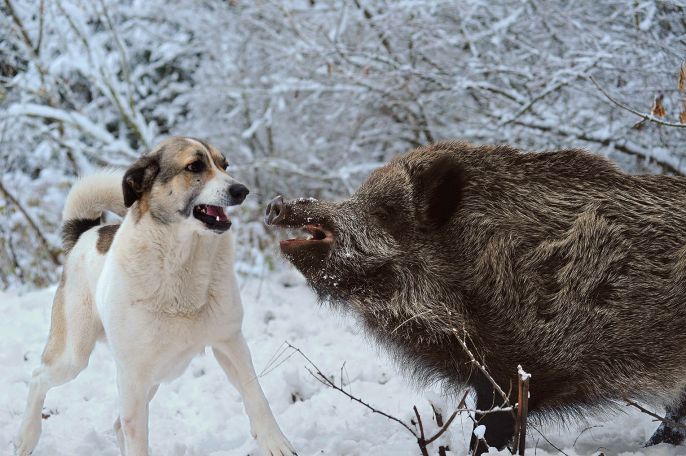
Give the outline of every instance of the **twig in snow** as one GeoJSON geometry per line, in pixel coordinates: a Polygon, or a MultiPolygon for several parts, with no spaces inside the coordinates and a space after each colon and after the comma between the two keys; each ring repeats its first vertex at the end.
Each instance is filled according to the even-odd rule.
{"type": "Polygon", "coordinates": [[[600,425],[592,425],[594,426],[589,426],[583,429],[575,439],[573,443],[572,448],[574,448],[578,440],[585,432],[598,427],[604,427],[600,425]]]}
{"type": "Polygon", "coordinates": [[[430,438],[425,441],[425,445],[428,445],[438,439],[448,428],[451,424],[454,419],[459,412],[464,411],[458,407],[451,415],[445,423],[443,423],[438,431],[430,438]]]}
{"type": "Polygon", "coordinates": [[[348,398],[357,402],[364,406],[374,413],[380,414],[388,419],[396,422],[401,425],[411,433],[416,439],[418,436],[414,430],[403,421],[395,417],[375,408],[361,399],[354,396],[339,387],[316,366],[312,360],[308,357],[298,348],[287,342],[285,342],[287,346],[296,352],[306,360],[312,369],[308,368],[307,369],[310,374],[324,384],[346,395],[348,398]]]}
{"type": "MultiPolygon", "coordinates": [[[[517,421],[517,413],[514,412],[516,407],[512,407],[509,399],[509,395],[505,393],[502,389],[487,371],[484,365],[477,360],[472,352],[466,344],[465,340],[461,338],[456,334],[456,338],[469,357],[471,363],[477,366],[494,388],[503,398],[503,404],[508,406],[507,408],[503,408],[498,411],[510,411],[515,419],[517,421]]],[[[551,442],[545,436],[537,427],[532,424],[530,427],[540,434],[542,438],[554,448],[564,455],[569,456],[565,452],[556,446],[551,442]]],[[[525,372],[519,366],[518,373],[521,380],[526,376],[527,381],[530,375],[525,372]]],[[[467,334],[465,330],[464,336],[466,340],[467,334]]],[[[457,330],[453,328],[453,332],[457,333],[457,330]]],[[[516,451],[519,449],[515,448],[512,450],[516,451]]],[[[521,430],[525,432],[525,428],[521,430]]],[[[527,386],[527,393],[528,391],[528,384],[527,386]]],[[[520,454],[523,454],[523,450],[520,454]]]]}
{"type": "MultiPolygon", "coordinates": [[[[419,434],[406,423],[400,419],[376,408],[370,404],[346,391],[337,385],[334,380],[325,375],[314,363],[311,359],[304,354],[300,349],[285,341],[287,346],[306,360],[309,365],[306,369],[319,382],[340,392],[352,400],[364,406],[371,411],[399,424],[414,436],[423,456],[428,456],[428,446],[442,436],[453,422],[456,416],[460,413],[469,411],[465,406],[465,402],[468,392],[466,391],[456,410],[451,415],[444,423],[439,424],[440,427],[436,433],[430,437],[426,437],[423,422],[416,406],[413,407],[419,430],[419,434]]],[[[445,447],[440,447],[444,450],[439,449],[439,454],[445,453],[445,447]]],[[[437,410],[433,407],[435,414],[437,410]]],[[[483,411],[487,413],[491,411],[483,411]]]]}
{"type": "MultiPolygon", "coordinates": [[[[418,442],[425,442],[425,436],[424,429],[420,414],[417,409],[416,405],[414,405],[413,408],[415,415],[417,419],[417,424],[419,428],[420,434],[418,438],[418,442]]],[[[426,444],[419,443],[420,449],[423,456],[428,456],[428,452],[426,448],[426,444]]]]}
{"type": "MultiPolygon", "coordinates": [[[[494,388],[497,393],[503,398],[503,404],[508,406],[512,406],[510,402],[509,397],[502,389],[499,384],[495,381],[487,370],[484,365],[477,360],[472,352],[468,347],[465,340],[459,337],[455,328],[453,328],[453,333],[454,332],[459,343],[465,351],[469,358],[471,363],[475,365],[482,373],[491,384],[494,388]]],[[[514,410],[512,409],[513,416],[515,416],[514,410]]],[[[464,331],[465,339],[467,333],[464,331]]]]}
{"type": "Polygon", "coordinates": [[[288,349],[288,347],[282,344],[274,355],[270,359],[267,363],[263,370],[257,376],[255,380],[259,377],[262,377],[270,373],[280,366],[293,356],[296,352],[292,352],[281,359],[281,358],[285,353],[288,349]]]}
{"type": "Polygon", "coordinates": [[[642,412],[652,417],[656,420],[664,423],[672,427],[680,428],[682,429],[686,429],[686,425],[677,422],[666,418],[664,418],[653,412],[643,407],[635,402],[625,398],[627,405],[632,406],[636,408],[642,412]]]}
{"type": "Polygon", "coordinates": [[[528,403],[529,382],[531,377],[531,375],[524,371],[521,365],[518,365],[518,395],[517,412],[515,424],[514,442],[513,449],[518,455],[523,456],[525,453],[526,429],[527,425],[528,403]]]}
{"type": "Polygon", "coordinates": [[[535,430],[546,442],[556,450],[562,454],[566,456],[570,456],[560,448],[553,444],[536,426],[532,425],[531,428],[535,430]]]}

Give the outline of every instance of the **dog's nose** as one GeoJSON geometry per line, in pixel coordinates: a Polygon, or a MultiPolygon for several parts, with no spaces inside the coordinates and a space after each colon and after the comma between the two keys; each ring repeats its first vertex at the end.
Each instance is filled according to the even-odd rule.
{"type": "Polygon", "coordinates": [[[267,206],[265,214],[265,223],[268,225],[274,225],[280,223],[286,216],[286,207],[282,196],[278,196],[271,200],[267,206]]]}
{"type": "Polygon", "coordinates": [[[245,199],[249,192],[249,189],[245,185],[241,184],[232,184],[229,188],[229,193],[232,199],[232,203],[236,205],[241,204],[245,199]]]}

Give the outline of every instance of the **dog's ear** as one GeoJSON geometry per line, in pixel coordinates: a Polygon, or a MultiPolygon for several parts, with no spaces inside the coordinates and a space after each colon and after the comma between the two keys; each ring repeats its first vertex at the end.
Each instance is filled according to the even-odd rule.
{"type": "Polygon", "coordinates": [[[412,171],[412,180],[414,188],[414,196],[417,212],[420,216],[420,221],[428,228],[435,228],[444,225],[452,216],[457,209],[461,200],[465,180],[464,169],[457,157],[450,153],[443,153],[425,162],[412,171]]]}
{"type": "Polygon", "coordinates": [[[145,193],[151,189],[155,178],[159,171],[159,164],[157,155],[145,155],[128,168],[124,176],[122,184],[125,207],[129,207],[145,193]]]}

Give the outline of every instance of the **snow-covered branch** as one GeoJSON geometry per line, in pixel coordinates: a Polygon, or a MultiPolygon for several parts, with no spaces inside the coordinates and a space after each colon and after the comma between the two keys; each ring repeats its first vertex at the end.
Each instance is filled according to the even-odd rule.
{"type": "MultiPolygon", "coordinates": [[[[675,79],[686,52],[682,39],[686,32],[681,7],[668,1],[626,8],[602,2],[579,2],[563,7],[554,2],[508,0],[483,6],[482,1],[429,1],[337,0],[329,3],[292,1],[254,3],[149,0],[132,6],[110,0],[82,1],[0,0],[0,124],[6,173],[19,181],[42,185],[73,180],[75,173],[106,165],[124,166],[163,137],[176,133],[203,137],[224,151],[253,191],[246,210],[245,237],[238,243],[245,270],[259,270],[270,263],[269,236],[252,216],[275,194],[339,198],[352,192],[369,171],[401,152],[428,142],[459,138],[476,142],[507,143],[536,150],[581,146],[611,157],[629,171],[680,174],[686,142],[685,128],[647,128],[676,123],[633,108],[662,94],[664,107],[671,112],[683,111],[684,101],[675,79]],[[629,129],[613,103],[586,80],[589,75],[614,100],[638,112],[646,128],[629,129]]],[[[56,232],[59,218],[54,206],[37,202],[45,233],[56,232]]],[[[50,263],[35,264],[36,275],[55,280],[50,263]]]]}

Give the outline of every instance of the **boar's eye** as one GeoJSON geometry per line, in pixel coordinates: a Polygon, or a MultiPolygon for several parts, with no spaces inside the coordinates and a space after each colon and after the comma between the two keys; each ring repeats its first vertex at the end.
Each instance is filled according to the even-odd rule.
{"type": "Polygon", "coordinates": [[[392,219],[391,208],[384,206],[379,206],[374,208],[370,213],[381,222],[387,222],[392,219]]]}
{"type": "Polygon", "coordinates": [[[398,234],[402,224],[400,221],[403,218],[399,216],[397,208],[389,205],[381,205],[372,209],[371,214],[383,228],[392,234],[398,234]]]}

